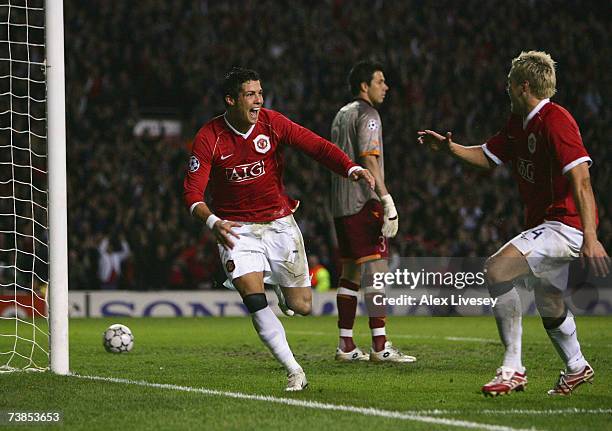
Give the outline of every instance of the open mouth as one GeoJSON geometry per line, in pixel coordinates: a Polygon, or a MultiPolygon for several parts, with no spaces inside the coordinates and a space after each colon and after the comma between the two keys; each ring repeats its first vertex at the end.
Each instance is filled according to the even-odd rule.
{"type": "Polygon", "coordinates": [[[258,112],[259,114],[260,109],[258,106],[257,108],[253,108],[249,110],[248,114],[250,119],[254,121],[256,121],[258,117],[258,112]]]}

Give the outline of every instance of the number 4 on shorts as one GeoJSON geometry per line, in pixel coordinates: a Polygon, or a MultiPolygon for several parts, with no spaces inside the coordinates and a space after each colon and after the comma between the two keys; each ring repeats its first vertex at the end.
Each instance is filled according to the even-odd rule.
{"type": "Polygon", "coordinates": [[[546,228],[547,227],[539,227],[541,228],[534,229],[529,233],[533,234],[533,240],[537,239],[543,232],[546,228]]]}

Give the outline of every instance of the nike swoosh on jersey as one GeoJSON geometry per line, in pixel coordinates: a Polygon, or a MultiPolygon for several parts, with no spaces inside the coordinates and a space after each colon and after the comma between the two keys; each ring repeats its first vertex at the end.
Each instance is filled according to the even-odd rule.
{"type": "Polygon", "coordinates": [[[224,155],[226,156],[222,155],[220,156],[221,160],[224,160],[232,156],[233,154],[233,153],[229,155],[224,155]]]}

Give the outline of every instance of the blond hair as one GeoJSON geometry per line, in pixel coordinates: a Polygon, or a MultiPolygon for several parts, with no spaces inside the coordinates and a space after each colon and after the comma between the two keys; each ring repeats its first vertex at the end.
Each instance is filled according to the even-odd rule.
{"type": "Polygon", "coordinates": [[[528,81],[531,92],[534,96],[540,99],[551,98],[556,92],[556,83],[555,62],[548,53],[540,51],[523,51],[520,55],[512,60],[512,65],[509,74],[509,79],[516,83],[520,83],[528,81]]]}

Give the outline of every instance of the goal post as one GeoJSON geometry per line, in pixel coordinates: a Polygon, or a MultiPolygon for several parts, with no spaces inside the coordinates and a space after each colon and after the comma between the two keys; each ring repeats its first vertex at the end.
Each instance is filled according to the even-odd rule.
{"type": "Polygon", "coordinates": [[[49,351],[51,372],[64,375],[69,373],[68,314],[68,266],[67,221],[66,149],[65,96],[64,45],[63,0],[46,0],[45,5],[47,103],[48,188],[49,240],[49,287],[48,291],[49,315],[49,351]]]}
{"type": "Polygon", "coordinates": [[[63,0],[0,0],[0,372],[49,370],[64,375],[69,373],[68,324],[68,267],[65,89],[63,0]]]}

